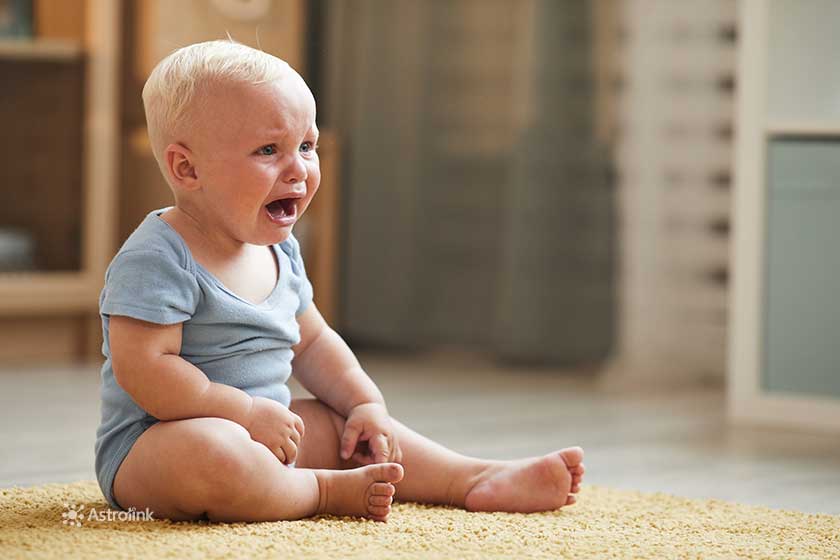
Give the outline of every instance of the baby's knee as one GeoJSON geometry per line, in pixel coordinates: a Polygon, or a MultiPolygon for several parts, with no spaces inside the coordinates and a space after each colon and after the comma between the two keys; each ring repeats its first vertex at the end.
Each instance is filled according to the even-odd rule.
{"type": "Polygon", "coordinates": [[[205,493],[222,499],[239,491],[253,468],[253,457],[251,446],[255,445],[246,429],[237,423],[222,418],[196,418],[188,430],[188,442],[185,443],[190,471],[193,473],[194,481],[205,493]]]}

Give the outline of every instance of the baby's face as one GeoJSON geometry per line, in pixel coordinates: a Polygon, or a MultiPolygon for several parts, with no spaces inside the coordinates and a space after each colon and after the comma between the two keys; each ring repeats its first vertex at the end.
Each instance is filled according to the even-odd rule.
{"type": "Polygon", "coordinates": [[[232,84],[221,87],[210,96],[198,124],[192,147],[200,189],[195,203],[200,204],[203,218],[214,221],[210,225],[238,242],[267,245],[284,241],[289,235],[295,223],[307,208],[320,183],[319,159],[316,150],[318,132],[315,122],[316,109],[313,96],[301,78],[295,74],[290,73],[278,81],[257,85],[232,84]]]}

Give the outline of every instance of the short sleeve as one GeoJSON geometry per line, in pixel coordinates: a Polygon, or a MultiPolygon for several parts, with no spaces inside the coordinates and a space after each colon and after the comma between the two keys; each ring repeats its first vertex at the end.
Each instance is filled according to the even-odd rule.
{"type": "Polygon", "coordinates": [[[158,324],[168,325],[183,322],[192,317],[198,304],[200,290],[194,273],[187,270],[177,261],[176,256],[153,250],[133,250],[118,254],[110,265],[106,274],[105,286],[100,299],[100,310],[101,314],[126,316],[158,324]]]}
{"type": "Polygon", "coordinates": [[[313,299],[313,288],[306,274],[305,267],[299,243],[293,235],[290,235],[287,241],[289,248],[288,254],[292,265],[293,271],[300,279],[298,295],[299,297],[299,305],[295,314],[299,315],[305,311],[313,299]]]}

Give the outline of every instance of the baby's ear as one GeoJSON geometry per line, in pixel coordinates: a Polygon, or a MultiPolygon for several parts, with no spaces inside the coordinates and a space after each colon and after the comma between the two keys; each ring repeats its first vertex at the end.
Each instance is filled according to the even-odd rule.
{"type": "Polygon", "coordinates": [[[198,176],[194,163],[194,158],[191,150],[181,143],[173,143],[168,145],[164,151],[164,160],[166,163],[166,169],[170,179],[176,188],[191,191],[199,189],[198,176]]]}

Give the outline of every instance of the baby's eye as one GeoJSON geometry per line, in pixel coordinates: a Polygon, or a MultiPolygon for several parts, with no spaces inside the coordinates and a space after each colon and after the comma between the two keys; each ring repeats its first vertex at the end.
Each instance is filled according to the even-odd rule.
{"type": "Polygon", "coordinates": [[[267,145],[262,147],[257,150],[257,155],[263,155],[267,156],[276,154],[277,152],[276,146],[273,144],[267,145]]]}
{"type": "Polygon", "coordinates": [[[317,149],[317,145],[316,145],[312,142],[307,141],[303,143],[302,143],[300,147],[300,151],[304,153],[306,153],[314,151],[317,149]]]}

